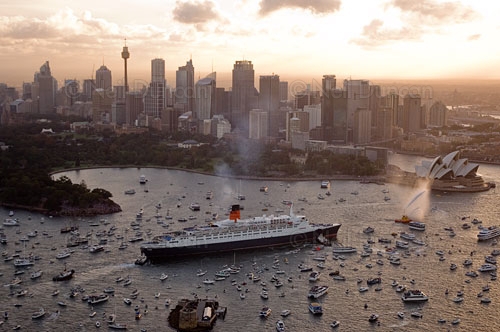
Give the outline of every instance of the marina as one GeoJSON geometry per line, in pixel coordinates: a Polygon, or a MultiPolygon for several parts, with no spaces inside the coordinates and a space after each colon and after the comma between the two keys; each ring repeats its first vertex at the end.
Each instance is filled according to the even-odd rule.
{"type": "MultiPolygon", "coordinates": [[[[110,168],[61,173],[78,183],[84,180],[89,187],[101,187],[111,191],[114,200],[124,209],[122,213],[92,218],[51,218],[19,210],[14,211],[19,225],[15,227],[3,226],[7,243],[0,246],[6,257],[20,255],[0,264],[1,299],[0,310],[9,314],[2,328],[35,331],[87,331],[96,329],[97,321],[104,329],[157,330],[175,331],[169,326],[168,316],[180,299],[215,299],[228,310],[225,317],[216,321],[213,331],[233,331],[244,326],[250,331],[276,331],[276,323],[280,318],[288,330],[303,331],[314,325],[318,331],[332,330],[332,321],[339,329],[368,330],[499,330],[500,324],[493,318],[500,309],[500,289],[494,268],[486,264],[485,257],[497,255],[500,249],[495,238],[478,241],[479,226],[487,228],[496,225],[496,204],[500,195],[497,191],[469,194],[425,192],[408,207],[413,198],[423,191],[392,184],[383,185],[391,192],[391,201],[385,201],[380,185],[348,181],[331,182],[331,196],[318,200],[321,180],[306,182],[264,181],[234,180],[169,170],[144,168],[116,169],[110,168]],[[282,200],[293,201],[295,211],[315,223],[342,223],[333,245],[290,244],[279,247],[222,253],[154,265],[144,260],[143,265],[133,264],[141,255],[140,246],[160,234],[206,223],[201,215],[219,214],[218,220],[227,219],[228,207],[238,202],[237,193],[246,195],[244,215],[255,217],[262,215],[262,209],[283,207],[282,200]],[[425,230],[415,232],[415,239],[425,242],[423,246],[408,240],[408,248],[394,248],[402,232],[410,233],[409,224],[393,222],[406,212],[413,219],[425,222],[425,230]],[[56,255],[65,249],[71,236],[85,237],[90,241],[74,246],[70,257],[57,260],[56,255]],[[402,302],[402,296],[409,290],[422,290],[429,300],[402,302]],[[319,283],[329,289],[320,296],[308,298],[311,289],[319,283]],[[308,281],[312,269],[317,269],[318,261],[322,263],[320,281],[308,281]],[[92,253],[88,250],[102,238],[108,239],[103,251],[92,253]],[[122,235],[127,239],[142,237],[145,241],[129,242],[126,248],[119,250],[122,241],[115,236],[122,235]],[[33,265],[15,267],[14,260],[31,255],[33,265]],[[310,312],[309,303],[319,303],[324,314],[316,316],[310,312]],[[142,173],[147,176],[148,193],[141,191],[138,179],[142,173]],[[76,225],[79,235],[59,232],[66,225],[76,225]],[[267,319],[259,318],[259,312],[265,307],[272,309],[267,319]],[[333,253],[333,247],[355,248],[349,252],[333,253]],[[176,220],[197,213],[198,218],[180,223],[176,220]],[[217,273],[227,269],[229,276],[215,281],[217,273]],[[67,280],[53,281],[54,276],[63,276],[73,271],[67,280]],[[191,202],[199,202],[200,212],[189,209],[191,202]],[[93,294],[96,306],[82,299],[93,294]],[[381,277],[380,283],[369,286],[367,281],[381,277]],[[136,195],[125,195],[124,190],[135,188],[136,195]],[[372,313],[378,315],[374,324],[368,321],[372,313]],[[161,203],[160,218],[156,218],[157,204],[161,203]],[[472,227],[465,229],[460,226],[468,220],[472,227]],[[209,190],[215,194],[211,199],[204,198],[209,190]],[[114,295],[99,295],[110,288],[114,295]],[[141,221],[136,221],[137,211],[142,211],[141,221]],[[268,289],[265,298],[260,296],[264,288],[268,289]],[[26,235],[38,230],[36,238],[26,235]],[[363,232],[369,225],[375,232],[363,232]],[[140,312],[141,318],[136,320],[136,307],[140,312]],[[422,314],[421,318],[412,317],[413,312],[422,314]],[[359,293],[360,286],[367,286],[367,290],[359,293]],[[346,198],[346,202],[336,203],[340,197],[346,198]],[[412,215],[414,208],[423,215],[412,215]],[[15,276],[17,269],[27,272],[15,276]],[[264,186],[268,187],[268,193],[259,190],[264,186]],[[471,223],[475,217],[482,222],[471,223]]],[[[499,167],[482,165],[481,172],[486,179],[498,182],[499,167]]],[[[9,210],[0,210],[2,221],[9,217],[9,210]]]]}

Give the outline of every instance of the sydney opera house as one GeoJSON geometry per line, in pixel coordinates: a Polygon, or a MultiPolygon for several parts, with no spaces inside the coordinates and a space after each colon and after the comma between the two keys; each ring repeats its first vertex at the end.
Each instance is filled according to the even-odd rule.
{"type": "Polygon", "coordinates": [[[415,166],[417,179],[430,181],[431,189],[445,191],[454,191],[471,192],[486,191],[495,185],[492,183],[486,183],[481,176],[477,175],[479,164],[469,162],[467,158],[460,158],[460,151],[454,151],[443,157],[439,156],[430,161],[426,160],[420,165],[415,166]]]}

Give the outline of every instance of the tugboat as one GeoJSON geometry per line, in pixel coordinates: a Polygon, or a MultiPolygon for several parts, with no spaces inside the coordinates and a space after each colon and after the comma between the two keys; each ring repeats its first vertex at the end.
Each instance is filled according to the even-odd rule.
{"type": "Polygon", "coordinates": [[[400,223],[409,223],[413,220],[411,219],[406,215],[404,215],[399,219],[395,219],[395,222],[400,223]]]}

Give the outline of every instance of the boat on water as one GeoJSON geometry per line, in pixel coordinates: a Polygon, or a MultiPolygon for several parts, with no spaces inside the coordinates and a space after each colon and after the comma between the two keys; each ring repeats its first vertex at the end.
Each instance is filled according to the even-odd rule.
{"type": "Polygon", "coordinates": [[[426,301],[428,300],[428,296],[426,294],[419,290],[409,290],[405,292],[404,292],[402,296],[402,300],[405,302],[413,302],[426,301]]]}
{"type": "Polygon", "coordinates": [[[292,312],[288,309],[283,309],[285,310],[282,310],[280,314],[282,317],[286,317],[290,315],[291,313],[292,312]]]}
{"type": "Polygon", "coordinates": [[[330,187],[330,181],[328,180],[323,180],[321,183],[320,187],[323,189],[329,189],[330,187]]]}
{"type": "Polygon", "coordinates": [[[323,310],[321,304],[316,302],[311,302],[308,307],[310,312],[314,315],[319,315],[323,314],[323,310]]]}
{"type": "Polygon", "coordinates": [[[33,319],[37,319],[41,318],[45,315],[45,311],[44,308],[40,308],[38,311],[33,313],[31,317],[33,319]]]}
{"type": "Polygon", "coordinates": [[[65,270],[60,273],[52,278],[54,282],[55,281],[61,281],[68,280],[72,278],[75,271],[74,269],[68,270],[65,269],[65,270]]]}
{"type": "Polygon", "coordinates": [[[315,285],[317,286],[313,286],[309,291],[308,296],[310,298],[318,298],[328,293],[329,286],[323,285],[315,285]]]}
{"type": "Polygon", "coordinates": [[[17,219],[8,218],[4,220],[3,225],[6,226],[19,226],[19,223],[17,219]]]}
{"type": "Polygon", "coordinates": [[[418,221],[410,221],[408,224],[410,229],[420,231],[424,231],[426,227],[426,224],[422,222],[418,221]]]}
{"type": "Polygon", "coordinates": [[[112,329],[125,330],[127,329],[127,325],[126,324],[112,323],[113,324],[108,324],[108,327],[112,329]]]}
{"type": "Polygon", "coordinates": [[[263,307],[259,313],[260,318],[261,317],[266,318],[270,315],[272,311],[271,308],[267,307],[263,307]]]}
{"type": "Polygon", "coordinates": [[[139,182],[141,184],[146,184],[147,180],[145,175],[140,175],[139,182]]]}
{"type": "Polygon", "coordinates": [[[309,281],[315,281],[319,280],[320,276],[320,272],[316,271],[312,271],[309,276],[309,281]]]}
{"type": "Polygon", "coordinates": [[[338,247],[333,247],[332,252],[335,254],[350,253],[354,253],[358,250],[354,247],[346,246],[336,246],[338,247]]]}
{"type": "Polygon", "coordinates": [[[285,329],[285,325],[283,321],[282,320],[278,320],[276,323],[276,330],[279,332],[283,332],[287,329],[285,329]]]}
{"type": "Polygon", "coordinates": [[[135,189],[127,189],[129,190],[125,190],[124,193],[127,195],[132,195],[136,193],[135,189]]]}
{"type": "Polygon", "coordinates": [[[329,325],[333,328],[337,328],[340,324],[340,322],[336,320],[335,320],[329,325]]]}
{"type": "Polygon", "coordinates": [[[400,223],[408,223],[412,221],[412,219],[410,219],[407,215],[403,215],[401,218],[397,219],[395,219],[395,222],[400,223]]]}
{"type": "Polygon", "coordinates": [[[500,228],[496,226],[489,226],[491,227],[481,229],[477,235],[477,237],[478,241],[483,241],[487,240],[500,236],[500,228]]]}
{"type": "Polygon", "coordinates": [[[478,271],[482,272],[486,272],[495,271],[497,269],[496,265],[488,263],[486,263],[482,265],[478,268],[478,271]]]}
{"type": "Polygon", "coordinates": [[[151,261],[159,261],[195,255],[202,255],[239,250],[288,245],[292,244],[297,245],[307,243],[322,243],[332,239],[336,239],[340,224],[312,224],[304,215],[297,215],[293,213],[293,203],[290,207],[290,213],[286,215],[266,215],[244,219],[240,219],[240,204],[234,204],[231,209],[228,219],[213,222],[208,225],[188,227],[176,232],[172,232],[156,237],[151,241],[143,243],[140,248],[141,252],[151,261]]]}
{"type": "Polygon", "coordinates": [[[42,269],[37,271],[33,271],[30,276],[31,279],[33,280],[41,277],[43,273],[42,269]]]}
{"type": "Polygon", "coordinates": [[[374,322],[378,320],[379,316],[379,315],[374,313],[370,315],[368,319],[370,322],[374,322]]]}
{"type": "Polygon", "coordinates": [[[168,319],[169,325],[177,331],[208,331],[212,329],[218,317],[224,318],[227,311],[227,308],[219,306],[218,300],[210,299],[196,299],[192,300],[188,299],[180,299],[174,309],[171,310],[168,319]]]}

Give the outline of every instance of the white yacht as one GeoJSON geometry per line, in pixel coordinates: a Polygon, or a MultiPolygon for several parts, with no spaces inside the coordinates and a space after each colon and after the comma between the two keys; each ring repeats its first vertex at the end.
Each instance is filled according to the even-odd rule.
{"type": "Polygon", "coordinates": [[[483,272],[495,271],[497,268],[494,264],[486,263],[479,267],[478,271],[483,272]]]}
{"type": "Polygon", "coordinates": [[[482,241],[494,238],[500,236],[500,228],[496,226],[489,226],[491,227],[481,229],[477,236],[478,241],[482,241]]]}
{"type": "Polygon", "coordinates": [[[314,286],[309,290],[308,297],[311,298],[318,298],[324,295],[328,292],[329,286],[323,285],[319,286],[314,286]]]}

